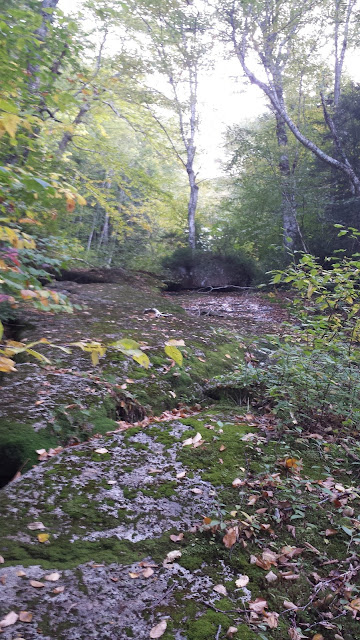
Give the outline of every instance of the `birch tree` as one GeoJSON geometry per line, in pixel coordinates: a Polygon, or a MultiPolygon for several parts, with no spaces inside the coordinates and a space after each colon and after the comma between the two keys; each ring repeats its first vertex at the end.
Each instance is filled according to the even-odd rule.
{"type": "Polygon", "coordinates": [[[153,89],[153,102],[148,102],[148,107],[158,125],[163,131],[174,154],[186,171],[189,188],[188,211],[188,244],[194,250],[196,243],[195,220],[198,202],[199,186],[196,162],[199,126],[199,77],[202,69],[207,66],[210,45],[207,35],[207,28],[204,17],[195,3],[185,3],[171,0],[165,2],[161,1],[154,4],[146,2],[136,3],[136,9],[144,26],[144,30],[150,40],[151,63],[158,76],[159,89],[153,89]],[[177,124],[177,132],[174,132],[165,115],[168,109],[174,112],[177,124]],[[169,91],[161,89],[161,77],[166,79],[169,91]]]}
{"type": "MultiPolygon", "coordinates": [[[[360,196],[360,179],[347,157],[335,124],[336,109],[340,98],[345,55],[354,38],[356,26],[352,21],[358,0],[333,0],[322,4],[309,0],[299,3],[293,0],[230,1],[225,0],[220,16],[226,27],[226,38],[230,42],[246,77],[264,93],[277,118],[277,132],[279,146],[282,150],[279,167],[285,182],[291,171],[286,151],[288,131],[292,133],[300,144],[329,166],[345,175],[350,183],[352,192],[356,196],[360,196]],[[331,81],[323,80],[318,86],[324,120],[333,140],[333,153],[329,153],[319,146],[315,138],[299,122],[295,113],[288,107],[287,82],[297,65],[303,68],[299,75],[302,79],[307,67],[316,55],[320,68],[325,66],[330,53],[334,58],[333,70],[328,66],[326,75],[331,81]],[[333,43],[332,53],[329,49],[329,41],[333,43]],[[299,49],[302,56],[300,60],[299,49]]],[[[293,195],[287,201],[286,193],[283,204],[284,235],[285,243],[290,249],[294,246],[299,229],[296,223],[296,205],[293,195]],[[287,233],[290,239],[287,243],[287,233]]],[[[307,82],[312,83],[309,76],[307,82]]]]}

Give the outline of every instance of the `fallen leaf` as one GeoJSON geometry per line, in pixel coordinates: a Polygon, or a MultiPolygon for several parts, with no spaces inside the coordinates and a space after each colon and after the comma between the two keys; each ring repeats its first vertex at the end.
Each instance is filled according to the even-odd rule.
{"type": "Polygon", "coordinates": [[[161,637],[165,632],[167,627],[167,624],[165,620],[162,620],[162,621],[152,628],[150,632],[150,638],[153,639],[157,639],[161,637]]]}
{"type": "Polygon", "coordinates": [[[325,533],[326,537],[332,536],[337,534],[338,533],[337,530],[329,528],[327,529],[326,529],[325,533]]]}
{"type": "Polygon", "coordinates": [[[55,587],[52,591],[52,593],[57,594],[63,593],[65,589],[65,586],[57,586],[59,587],[55,587]]]}
{"type": "Polygon", "coordinates": [[[219,451],[222,452],[222,451],[226,450],[226,449],[225,445],[221,444],[219,448],[219,451]]]}
{"type": "Polygon", "coordinates": [[[25,577],[26,575],[27,574],[23,571],[21,570],[17,572],[16,571],[16,575],[19,577],[25,577]]]}
{"type": "Polygon", "coordinates": [[[182,554],[180,550],[175,550],[170,552],[169,552],[163,562],[163,566],[167,567],[166,566],[171,563],[178,558],[179,558],[183,555],[182,554]]]}
{"type": "Polygon", "coordinates": [[[108,451],[106,448],[99,448],[95,450],[95,453],[101,454],[105,454],[109,452],[108,451]]]}
{"type": "Polygon", "coordinates": [[[249,582],[249,577],[246,575],[240,574],[239,578],[235,581],[236,586],[240,588],[243,587],[245,587],[249,582]]]}
{"type": "Polygon", "coordinates": [[[234,634],[237,633],[238,629],[237,627],[232,626],[230,627],[229,627],[227,631],[226,636],[227,637],[231,639],[232,639],[234,634]]]}
{"type": "Polygon", "coordinates": [[[200,495],[204,492],[201,489],[197,488],[192,488],[191,490],[194,494],[199,495],[200,495]]]}
{"type": "Polygon", "coordinates": [[[55,582],[59,580],[61,576],[60,577],[60,573],[56,572],[52,572],[54,573],[48,574],[49,575],[45,576],[45,580],[53,582],[55,582]]]}
{"type": "Polygon", "coordinates": [[[132,579],[136,579],[140,577],[140,574],[138,573],[133,572],[129,572],[129,574],[128,574],[132,579]]]}
{"type": "Polygon", "coordinates": [[[223,538],[223,542],[226,548],[230,548],[236,543],[237,537],[237,532],[238,534],[237,528],[230,528],[227,532],[223,538]]]}
{"type": "Polygon", "coordinates": [[[227,591],[225,586],[220,584],[219,584],[215,586],[214,585],[213,590],[221,595],[226,596],[227,596],[227,591]]]}
{"type": "Polygon", "coordinates": [[[147,578],[151,577],[154,573],[154,570],[151,568],[149,567],[145,569],[142,574],[143,577],[147,578]]]}
{"type": "Polygon", "coordinates": [[[38,540],[40,543],[44,543],[48,541],[50,536],[50,534],[46,533],[42,533],[37,535],[38,540]]]}
{"type": "Polygon", "coordinates": [[[244,483],[243,482],[241,479],[237,478],[232,482],[232,486],[235,488],[240,486],[244,483]]]}
{"type": "Polygon", "coordinates": [[[4,557],[0,555],[0,564],[3,564],[5,562],[4,557]]]}
{"type": "Polygon", "coordinates": [[[292,610],[297,610],[298,607],[294,603],[290,601],[284,600],[283,604],[285,608],[285,609],[292,610]]]}
{"type": "Polygon", "coordinates": [[[25,622],[29,623],[32,621],[33,615],[31,612],[25,611],[20,611],[19,615],[19,619],[21,622],[25,622]]]}
{"type": "Polygon", "coordinates": [[[177,479],[181,479],[185,477],[186,475],[186,471],[181,471],[183,472],[179,472],[176,476],[177,479]]]}
{"type": "Polygon", "coordinates": [[[290,638],[290,640],[302,640],[302,638],[306,638],[298,629],[294,628],[289,628],[288,630],[288,634],[290,638]]]}
{"type": "Polygon", "coordinates": [[[32,522],[34,523],[29,523],[27,526],[28,529],[33,530],[43,530],[45,529],[45,525],[41,522],[32,522]]]}
{"type": "Polygon", "coordinates": [[[114,582],[116,582],[114,583],[118,582],[119,578],[115,576],[110,576],[110,579],[114,582]]]}
{"type": "Polygon", "coordinates": [[[41,588],[45,587],[45,584],[41,582],[34,580],[30,580],[30,585],[34,587],[35,588],[41,588]]]}
{"type": "Polygon", "coordinates": [[[0,628],[4,628],[12,625],[16,623],[18,619],[18,615],[13,611],[10,611],[0,622],[0,628]]]}
{"type": "Polygon", "coordinates": [[[278,578],[278,577],[273,571],[269,571],[269,572],[265,577],[266,580],[270,583],[275,582],[278,578]]]}
{"type": "Polygon", "coordinates": [[[174,534],[170,535],[170,539],[172,542],[176,542],[181,541],[184,537],[184,533],[180,533],[177,535],[174,534]]]}
{"type": "Polygon", "coordinates": [[[256,613],[264,613],[265,608],[268,606],[267,601],[262,598],[256,598],[256,600],[252,602],[249,602],[249,606],[250,610],[255,612],[256,613]]]}
{"type": "Polygon", "coordinates": [[[324,636],[321,634],[318,633],[313,636],[312,640],[324,640],[324,636]]]}
{"type": "Polygon", "coordinates": [[[279,614],[275,612],[264,612],[265,616],[266,616],[264,622],[271,628],[277,628],[278,624],[278,622],[279,614]]]}
{"type": "Polygon", "coordinates": [[[154,468],[150,468],[148,472],[148,473],[153,474],[162,473],[162,470],[161,470],[154,468]]]}
{"type": "Polygon", "coordinates": [[[353,610],[360,611],[360,598],[355,598],[357,599],[352,600],[349,605],[353,610]]]}

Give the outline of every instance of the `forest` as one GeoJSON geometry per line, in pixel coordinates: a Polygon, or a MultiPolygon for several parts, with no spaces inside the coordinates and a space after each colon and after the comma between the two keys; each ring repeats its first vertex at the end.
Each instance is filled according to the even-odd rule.
{"type": "Polygon", "coordinates": [[[356,640],[359,636],[360,602],[360,442],[360,0],[0,0],[0,634],[4,640],[127,640],[131,638],[174,640],[356,640]]]}

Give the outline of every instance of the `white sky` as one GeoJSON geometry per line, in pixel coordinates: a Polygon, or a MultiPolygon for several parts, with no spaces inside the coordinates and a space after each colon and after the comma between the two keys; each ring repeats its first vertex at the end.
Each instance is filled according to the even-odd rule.
{"type": "MultiPolygon", "coordinates": [[[[261,91],[256,87],[252,86],[242,78],[240,64],[237,59],[233,58],[228,60],[219,59],[212,70],[202,78],[199,84],[200,110],[201,115],[200,132],[198,148],[200,153],[199,174],[200,179],[210,179],[221,175],[220,162],[224,160],[223,137],[226,127],[236,124],[243,124],[254,119],[266,110],[266,102],[261,91]]],[[[346,69],[356,82],[360,82],[360,50],[355,53],[348,54],[346,69]]],[[[68,15],[81,8],[82,0],[60,0],[58,7],[68,15]]]]}

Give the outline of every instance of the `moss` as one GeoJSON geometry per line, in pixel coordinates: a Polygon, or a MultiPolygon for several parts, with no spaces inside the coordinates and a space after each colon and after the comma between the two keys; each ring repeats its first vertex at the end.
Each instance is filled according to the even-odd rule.
{"type": "Polygon", "coordinates": [[[216,612],[212,610],[210,610],[202,615],[196,620],[189,622],[187,632],[187,640],[208,640],[215,637],[218,630],[219,624],[224,630],[223,638],[224,637],[229,626],[231,626],[232,620],[227,615],[216,612]]]}
{"type": "Polygon", "coordinates": [[[188,447],[184,447],[179,451],[178,458],[182,463],[190,468],[201,471],[203,480],[209,481],[215,486],[220,487],[225,485],[230,487],[233,480],[240,473],[245,464],[245,454],[249,445],[240,438],[251,430],[247,425],[230,423],[232,424],[224,423],[221,428],[222,433],[219,433],[219,426],[215,430],[211,430],[205,427],[206,421],[201,423],[198,419],[190,419],[192,418],[181,421],[185,424],[194,428],[183,434],[183,439],[194,436],[196,432],[200,432],[205,441],[204,445],[195,449],[188,447]],[[226,447],[221,451],[219,450],[223,447],[226,447]]]}
{"type": "Polygon", "coordinates": [[[7,420],[0,420],[0,457],[1,461],[0,480],[0,487],[7,483],[15,474],[19,469],[23,472],[29,469],[34,465],[38,463],[38,454],[35,453],[37,449],[48,449],[56,446],[57,442],[56,437],[52,435],[49,428],[42,429],[36,432],[31,424],[24,424],[7,420]]]}
{"type": "Polygon", "coordinates": [[[48,543],[40,543],[36,540],[33,544],[23,543],[13,539],[2,537],[1,542],[1,553],[5,559],[5,566],[16,564],[21,564],[25,566],[39,565],[47,569],[56,567],[64,569],[76,567],[81,564],[92,562],[108,564],[114,563],[128,565],[150,557],[156,562],[162,562],[167,553],[174,547],[169,541],[169,532],[160,537],[135,543],[125,540],[120,540],[116,537],[102,538],[92,542],[78,539],[73,541],[68,535],[51,536],[48,543]]]}
{"type": "Polygon", "coordinates": [[[143,487],[141,488],[141,492],[143,495],[151,497],[155,499],[169,498],[175,494],[175,490],[178,484],[174,481],[169,481],[161,483],[152,485],[147,489],[143,487]]]}

